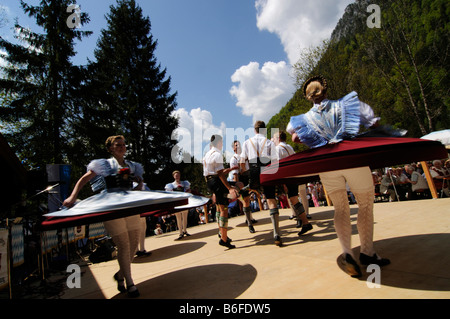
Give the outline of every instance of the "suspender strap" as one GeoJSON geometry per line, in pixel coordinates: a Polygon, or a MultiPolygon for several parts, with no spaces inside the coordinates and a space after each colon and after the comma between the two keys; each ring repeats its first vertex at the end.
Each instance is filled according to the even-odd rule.
{"type": "MultiPolygon", "coordinates": [[[[258,148],[256,148],[252,140],[251,138],[250,141],[257,154],[258,159],[260,157],[260,153],[258,148]]],[[[264,142],[261,148],[261,154],[267,141],[267,138],[265,138],[264,142]]]]}
{"type": "Polygon", "coordinates": [[[279,145],[284,148],[288,154],[289,155],[293,155],[291,154],[290,154],[289,150],[284,146],[283,145],[279,145]]]}

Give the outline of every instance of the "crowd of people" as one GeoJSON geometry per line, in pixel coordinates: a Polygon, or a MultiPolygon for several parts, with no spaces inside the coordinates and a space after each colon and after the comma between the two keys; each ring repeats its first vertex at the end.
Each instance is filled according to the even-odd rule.
{"type": "MultiPolygon", "coordinates": [[[[376,197],[386,198],[389,202],[398,201],[424,199],[432,197],[426,175],[421,163],[413,163],[402,166],[404,167],[387,168],[384,173],[378,170],[373,172],[373,176],[375,188],[376,197]]],[[[449,197],[450,167],[450,159],[439,159],[431,162],[427,162],[428,167],[426,168],[429,172],[434,184],[439,197],[449,197]]]]}
{"type": "MultiPolygon", "coordinates": [[[[387,201],[391,202],[396,201],[428,199],[432,198],[430,190],[421,163],[412,163],[399,167],[389,168],[372,171],[375,195],[374,202],[387,201]]],[[[444,159],[428,162],[428,167],[439,196],[445,197],[449,197],[449,185],[450,181],[444,178],[450,179],[450,160],[444,159]]],[[[147,229],[146,236],[158,235],[180,230],[177,224],[176,214],[169,214],[160,216],[147,218],[147,229]]],[[[187,228],[209,223],[216,222],[215,216],[216,212],[216,208],[212,200],[206,205],[207,213],[203,207],[199,207],[188,210],[187,215],[187,228]]],[[[302,204],[306,207],[319,207],[328,205],[323,185],[319,182],[306,184],[306,194],[307,202],[302,204]]],[[[264,211],[269,209],[266,197],[264,193],[250,192],[250,207],[252,212],[264,211]]],[[[228,213],[230,218],[244,215],[242,202],[238,200],[234,200],[228,204],[228,213]]],[[[277,192],[275,198],[279,209],[287,209],[291,208],[287,195],[283,192],[277,192]]],[[[347,189],[349,204],[356,204],[355,198],[351,191],[347,189]]]]}

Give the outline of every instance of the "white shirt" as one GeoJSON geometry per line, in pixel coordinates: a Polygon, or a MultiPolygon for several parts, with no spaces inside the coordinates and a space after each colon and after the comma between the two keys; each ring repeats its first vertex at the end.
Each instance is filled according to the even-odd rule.
{"type": "Polygon", "coordinates": [[[291,145],[289,145],[284,142],[280,142],[276,147],[276,148],[278,159],[282,159],[289,156],[294,154],[295,152],[291,145]]]}
{"type": "Polygon", "coordinates": [[[178,188],[179,186],[183,187],[183,191],[185,192],[189,190],[190,189],[190,185],[189,181],[185,180],[186,181],[180,181],[179,185],[176,181],[175,181],[171,183],[166,184],[165,186],[165,190],[168,191],[173,191],[173,190],[178,188]]]}
{"type": "Polygon", "coordinates": [[[412,191],[414,191],[420,189],[427,189],[429,188],[428,184],[426,180],[422,175],[415,171],[411,173],[411,181],[416,182],[416,184],[412,184],[412,191]]]}
{"type": "MultiPolygon", "coordinates": [[[[240,155],[235,153],[230,160],[230,168],[239,166],[240,159],[240,155]]],[[[234,181],[234,175],[239,175],[239,169],[235,169],[231,171],[230,170],[228,177],[228,181],[234,181]]]]}
{"type": "Polygon", "coordinates": [[[251,163],[256,163],[256,158],[266,157],[272,160],[277,160],[277,155],[274,143],[261,134],[256,134],[255,136],[245,141],[243,145],[240,162],[243,163],[247,160],[251,163]]]}
{"type": "Polygon", "coordinates": [[[216,147],[212,147],[205,155],[203,159],[203,175],[206,176],[213,175],[217,175],[217,171],[224,169],[222,152],[218,149],[216,147]]]}

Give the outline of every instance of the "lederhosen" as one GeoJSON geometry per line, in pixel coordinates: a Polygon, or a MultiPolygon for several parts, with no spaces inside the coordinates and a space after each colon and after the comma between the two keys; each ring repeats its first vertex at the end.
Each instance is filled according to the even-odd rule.
{"type": "MultiPolygon", "coordinates": [[[[249,159],[249,183],[250,189],[258,190],[262,190],[266,197],[266,198],[271,199],[275,198],[275,186],[262,186],[260,182],[260,178],[261,168],[270,164],[270,158],[266,157],[260,157],[260,153],[258,148],[254,145],[252,140],[250,138],[250,142],[257,153],[257,157],[253,159],[249,159]]],[[[267,138],[266,138],[261,148],[261,151],[264,147],[266,142],[267,142],[267,138]]]]}
{"type": "MultiPolygon", "coordinates": [[[[208,189],[214,194],[215,194],[216,199],[216,203],[220,205],[228,206],[229,202],[228,197],[227,197],[229,192],[226,186],[223,184],[218,175],[207,175],[209,176],[205,176],[205,178],[207,185],[208,189]]],[[[206,159],[204,159],[204,164],[206,168],[206,159]]]]}

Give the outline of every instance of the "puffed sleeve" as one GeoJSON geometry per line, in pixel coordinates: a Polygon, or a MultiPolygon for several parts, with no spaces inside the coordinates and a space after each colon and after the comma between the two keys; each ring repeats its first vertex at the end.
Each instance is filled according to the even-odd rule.
{"type": "Polygon", "coordinates": [[[286,128],[286,130],[289,134],[293,135],[295,133],[295,129],[292,125],[291,122],[289,122],[286,128]]]}
{"type": "Polygon", "coordinates": [[[184,182],[184,189],[186,190],[190,189],[190,182],[186,180],[184,182]]]}
{"type": "Polygon", "coordinates": [[[142,165],[140,163],[134,162],[133,161],[134,167],[134,175],[142,178],[144,173],[144,169],[142,165]]]}
{"type": "Polygon", "coordinates": [[[103,177],[111,175],[111,167],[109,163],[106,159],[97,159],[90,162],[87,167],[87,171],[92,171],[98,175],[103,176],[103,177]]]}
{"type": "Polygon", "coordinates": [[[165,185],[165,190],[168,191],[173,191],[173,184],[171,183],[169,183],[165,185]]]}
{"type": "Polygon", "coordinates": [[[369,128],[372,126],[378,121],[380,120],[380,118],[375,116],[373,109],[367,104],[361,101],[360,102],[360,124],[366,126],[364,127],[369,128]]]}

